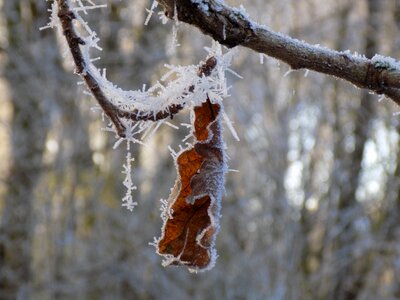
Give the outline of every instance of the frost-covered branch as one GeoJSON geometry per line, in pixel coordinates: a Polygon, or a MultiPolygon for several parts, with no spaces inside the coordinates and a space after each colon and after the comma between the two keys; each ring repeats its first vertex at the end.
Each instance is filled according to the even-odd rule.
{"type": "MultiPolygon", "coordinates": [[[[57,0],[58,8],[57,18],[59,18],[63,33],[71,52],[76,68],[76,73],[82,77],[93,95],[105,113],[115,126],[117,133],[120,137],[126,137],[126,127],[120,119],[123,118],[135,121],[157,121],[171,117],[184,108],[184,103],[172,104],[157,111],[151,110],[147,111],[142,109],[122,109],[112,102],[108,98],[103,90],[104,82],[99,82],[99,78],[97,71],[89,67],[87,56],[80,48],[88,43],[77,33],[73,22],[77,17],[75,11],[71,9],[68,0],[57,0]]],[[[198,70],[198,76],[209,76],[216,65],[217,61],[214,57],[210,57],[198,70]]],[[[187,87],[188,92],[192,92],[194,88],[192,85],[187,87]]],[[[93,42],[93,37],[89,37],[89,41],[93,42]]]]}
{"type": "Polygon", "coordinates": [[[307,69],[337,77],[352,83],[360,88],[368,89],[378,94],[383,94],[400,104],[400,64],[394,59],[377,55],[371,59],[353,54],[348,51],[342,52],[332,50],[315,45],[315,46],[272,31],[265,26],[253,22],[243,9],[238,9],[227,6],[221,0],[158,0],[163,5],[166,15],[173,19],[176,11],[178,20],[196,26],[204,33],[220,43],[229,47],[241,46],[246,47],[275,58],[288,64],[294,69],[307,69]]]}

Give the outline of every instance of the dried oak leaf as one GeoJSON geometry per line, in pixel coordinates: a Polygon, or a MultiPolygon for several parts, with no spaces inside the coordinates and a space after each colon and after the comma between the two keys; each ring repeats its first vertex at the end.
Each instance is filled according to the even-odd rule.
{"type": "Polygon", "coordinates": [[[222,196],[226,164],[223,148],[221,118],[221,104],[212,104],[208,99],[200,106],[194,108],[195,117],[194,122],[194,129],[195,143],[181,152],[176,159],[176,163],[178,171],[178,177],[169,197],[167,210],[164,214],[164,221],[162,235],[158,241],[157,252],[165,257],[164,265],[185,265],[191,270],[198,271],[212,268],[216,260],[215,239],[219,228],[220,210],[220,204],[222,196]]]}

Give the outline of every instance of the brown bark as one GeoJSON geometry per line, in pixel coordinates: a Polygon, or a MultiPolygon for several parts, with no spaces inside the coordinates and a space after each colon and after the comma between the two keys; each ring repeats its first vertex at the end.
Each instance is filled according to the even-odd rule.
{"type": "Polygon", "coordinates": [[[159,2],[164,6],[166,15],[173,19],[175,10],[179,20],[197,27],[204,33],[220,43],[229,47],[243,46],[275,58],[288,64],[294,69],[307,69],[340,78],[353,84],[358,87],[370,90],[378,94],[383,94],[400,104],[400,69],[388,64],[384,61],[377,62],[364,57],[311,45],[281,34],[273,32],[266,27],[257,24],[240,12],[216,0],[204,1],[177,0],[160,0],[159,2]]]}

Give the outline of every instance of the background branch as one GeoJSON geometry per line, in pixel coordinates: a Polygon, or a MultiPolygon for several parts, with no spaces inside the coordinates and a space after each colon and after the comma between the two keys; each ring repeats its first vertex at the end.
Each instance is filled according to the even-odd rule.
{"type": "Polygon", "coordinates": [[[210,36],[215,40],[228,47],[242,46],[278,59],[290,65],[292,69],[307,69],[339,78],[352,83],[358,87],[370,90],[378,94],[383,94],[400,104],[400,67],[389,58],[377,57],[371,59],[346,52],[340,52],[317,46],[312,45],[272,31],[266,27],[255,23],[242,11],[228,6],[216,0],[203,1],[177,0],[158,0],[164,6],[167,17],[173,18],[176,10],[178,20],[193,25],[198,28],[205,34],[210,36]]]}

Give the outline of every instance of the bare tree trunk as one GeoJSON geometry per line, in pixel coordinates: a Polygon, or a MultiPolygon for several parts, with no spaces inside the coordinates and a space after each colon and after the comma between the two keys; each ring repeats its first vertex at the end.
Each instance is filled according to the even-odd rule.
{"type": "Polygon", "coordinates": [[[34,190],[43,168],[42,160],[46,136],[49,126],[49,92],[55,88],[51,84],[59,72],[54,66],[59,64],[52,31],[40,32],[39,28],[47,23],[49,3],[44,1],[28,0],[15,1],[11,0],[5,0],[3,4],[2,12],[4,16],[8,34],[8,46],[6,50],[7,62],[5,68],[5,76],[10,88],[11,100],[13,112],[11,123],[11,148],[12,162],[8,177],[6,181],[7,191],[5,198],[5,206],[0,219],[0,299],[28,299],[31,282],[31,250],[32,232],[34,224],[32,206],[35,197],[34,190]]]}
{"type": "MultiPolygon", "coordinates": [[[[339,235],[333,242],[334,255],[339,266],[336,275],[336,285],[331,299],[356,299],[362,287],[363,278],[366,274],[365,269],[368,268],[368,260],[366,260],[360,265],[351,257],[357,242],[357,235],[352,222],[356,217],[359,211],[356,196],[356,192],[359,185],[362,167],[362,161],[366,142],[369,136],[371,120],[373,119],[374,111],[374,100],[372,95],[362,90],[360,106],[354,112],[354,150],[349,155],[340,143],[344,141],[349,133],[343,132],[344,123],[340,124],[340,128],[336,128],[343,134],[336,142],[337,146],[335,152],[339,169],[337,176],[343,179],[336,187],[339,194],[337,208],[337,228],[341,228],[339,235]]],[[[365,55],[369,58],[373,57],[377,52],[378,45],[377,42],[378,34],[377,30],[379,23],[380,4],[378,0],[367,0],[368,13],[366,17],[365,46],[365,55]]]]}

